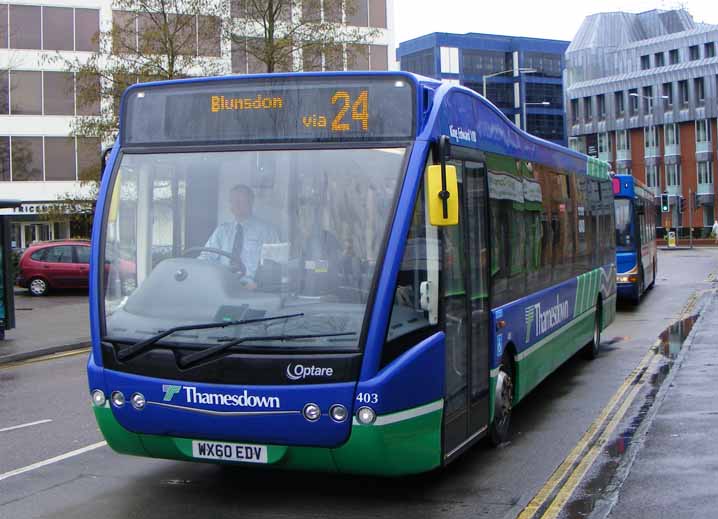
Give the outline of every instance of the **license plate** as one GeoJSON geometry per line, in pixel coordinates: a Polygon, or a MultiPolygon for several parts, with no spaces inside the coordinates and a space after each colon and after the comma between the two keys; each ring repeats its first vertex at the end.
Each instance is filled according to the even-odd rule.
{"type": "Polygon", "coordinates": [[[193,440],[192,445],[193,457],[204,459],[221,460],[252,463],[267,463],[267,446],[219,442],[214,442],[193,440]]]}

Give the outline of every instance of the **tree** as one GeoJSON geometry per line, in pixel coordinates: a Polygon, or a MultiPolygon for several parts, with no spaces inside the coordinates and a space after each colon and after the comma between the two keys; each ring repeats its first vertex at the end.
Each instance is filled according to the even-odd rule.
{"type": "Polygon", "coordinates": [[[361,48],[372,42],[379,34],[379,29],[354,27],[342,24],[343,15],[348,19],[357,11],[357,0],[323,0],[323,10],[321,0],[303,0],[299,10],[296,0],[231,0],[231,20],[227,26],[234,56],[246,56],[249,72],[270,72],[304,70],[322,70],[322,56],[325,69],[344,69],[344,47],[349,61],[360,58],[361,48]]]}

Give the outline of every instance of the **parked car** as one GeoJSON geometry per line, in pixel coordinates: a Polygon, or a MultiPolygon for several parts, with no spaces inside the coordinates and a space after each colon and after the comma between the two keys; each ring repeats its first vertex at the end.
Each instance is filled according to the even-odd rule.
{"type": "Polygon", "coordinates": [[[90,242],[83,240],[59,240],[57,241],[36,243],[27,248],[19,261],[16,281],[17,285],[28,289],[31,295],[36,296],[46,295],[50,289],[61,288],[88,288],[90,251],[90,242]]]}

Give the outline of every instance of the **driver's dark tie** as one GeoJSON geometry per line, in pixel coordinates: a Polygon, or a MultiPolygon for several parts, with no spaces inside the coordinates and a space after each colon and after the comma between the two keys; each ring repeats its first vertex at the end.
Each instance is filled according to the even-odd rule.
{"type": "Polygon", "coordinates": [[[243,228],[241,224],[237,223],[236,226],[235,235],[232,249],[233,263],[239,265],[241,262],[241,258],[243,246],[243,228]]]}

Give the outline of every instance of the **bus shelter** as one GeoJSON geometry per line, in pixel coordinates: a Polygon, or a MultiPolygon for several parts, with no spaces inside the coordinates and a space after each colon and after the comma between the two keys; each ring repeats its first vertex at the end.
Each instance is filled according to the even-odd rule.
{"type": "MultiPolygon", "coordinates": [[[[14,289],[14,283],[15,273],[13,267],[11,246],[10,245],[10,222],[11,215],[0,215],[0,340],[5,339],[5,331],[15,327],[14,289]]],[[[0,199],[0,209],[14,208],[21,205],[21,201],[17,200],[4,200],[0,199]]]]}

